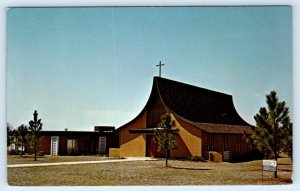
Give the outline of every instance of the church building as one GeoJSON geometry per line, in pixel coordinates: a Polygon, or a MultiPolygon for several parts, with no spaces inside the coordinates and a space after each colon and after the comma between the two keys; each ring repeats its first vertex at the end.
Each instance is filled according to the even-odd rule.
{"type": "Polygon", "coordinates": [[[167,112],[170,114],[176,125],[179,130],[176,138],[177,148],[170,152],[170,158],[186,158],[194,156],[204,156],[207,160],[226,161],[230,161],[239,157],[243,157],[251,154],[249,146],[243,138],[243,132],[251,133],[251,126],[241,118],[235,109],[232,96],[222,93],[167,79],[160,77],[154,77],[151,93],[147,103],[140,113],[132,120],[119,128],[120,136],[119,142],[120,146],[118,153],[122,157],[164,157],[164,152],[157,152],[157,145],[154,140],[153,134],[156,127],[161,120],[161,116],[167,112]]]}

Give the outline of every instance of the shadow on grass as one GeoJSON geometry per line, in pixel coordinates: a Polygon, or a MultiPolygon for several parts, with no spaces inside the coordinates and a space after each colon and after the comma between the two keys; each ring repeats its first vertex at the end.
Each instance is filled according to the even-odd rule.
{"type": "Polygon", "coordinates": [[[294,182],[290,179],[292,178],[279,178],[275,181],[280,182],[282,182],[290,184],[291,184],[294,182]]]}
{"type": "Polygon", "coordinates": [[[169,168],[179,169],[184,170],[212,170],[214,169],[204,168],[195,168],[181,167],[175,167],[169,166],[169,168]]]}
{"type": "MultiPolygon", "coordinates": [[[[21,157],[20,155],[20,158],[34,158],[34,155],[24,155],[21,157]]],[[[46,156],[37,156],[37,158],[46,158],[46,156]]]]}
{"type": "Polygon", "coordinates": [[[292,170],[286,169],[278,169],[278,171],[288,172],[292,172],[292,170]]]}

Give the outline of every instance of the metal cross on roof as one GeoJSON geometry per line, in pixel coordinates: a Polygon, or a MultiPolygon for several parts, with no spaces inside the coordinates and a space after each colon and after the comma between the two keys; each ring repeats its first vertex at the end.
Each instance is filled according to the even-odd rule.
{"type": "Polygon", "coordinates": [[[155,65],[159,67],[159,77],[161,77],[161,67],[165,65],[166,64],[162,64],[161,61],[160,61],[158,65],[155,65]]]}

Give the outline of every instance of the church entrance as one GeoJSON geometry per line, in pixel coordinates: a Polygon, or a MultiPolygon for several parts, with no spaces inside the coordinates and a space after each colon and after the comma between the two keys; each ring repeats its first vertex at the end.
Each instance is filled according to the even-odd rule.
{"type": "Polygon", "coordinates": [[[165,156],[165,151],[163,150],[159,152],[157,151],[158,147],[157,143],[155,142],[154,137],[153,135],[147,135],[146,138],[147,143],[146,144],[147,148],[146,149],[147,151],[146,156],[149,157],[160,158],[164,158],[165,156]]]}

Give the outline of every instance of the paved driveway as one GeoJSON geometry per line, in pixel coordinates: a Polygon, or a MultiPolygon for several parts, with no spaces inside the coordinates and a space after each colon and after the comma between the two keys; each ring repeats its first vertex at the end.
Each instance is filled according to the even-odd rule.
{"type": "Polygon", "coordinates": [[[158,160],[153,158],[147,157],[127,157],[129,158],[121,159],[106,160],[94,161],[84,161],[68,162],[64,162],[48,163],[30,164],[19,164],[7,165],[8,168],[28,167],[42,166],[46,166],[63,165],[67,165],[84,164],[88,164],[105,163],[120,162],[137,161],[155,160],[158,160]]]}

